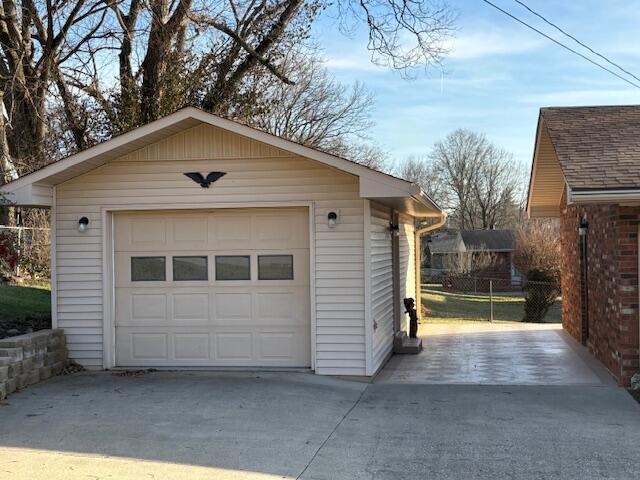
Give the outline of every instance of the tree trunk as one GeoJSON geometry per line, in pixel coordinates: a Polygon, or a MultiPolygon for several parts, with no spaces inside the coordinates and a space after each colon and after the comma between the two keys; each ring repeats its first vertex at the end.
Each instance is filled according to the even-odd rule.
{"type": "Polygon", "coordinates": [[[181,31],[182,24],[186,19],[192,0],[181,0],[173,13],[169,16],[169,7],[166,0],[152,0],[151,5],[152,21],[148,39],[146,55],[142,63],[141,108],[140,122],[144,124],[157,119],[160,115],[160,106],[162,102],[163,90],[162,77],[166,70],[167,63],[172,56],[171,53],[175,48],[174,42],[181,31]]]}

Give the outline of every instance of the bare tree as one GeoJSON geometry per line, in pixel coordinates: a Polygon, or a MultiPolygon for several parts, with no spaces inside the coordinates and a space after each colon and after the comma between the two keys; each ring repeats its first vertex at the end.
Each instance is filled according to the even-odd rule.
{"type": "MultiPolygon", "coordinates": [[[[8,161],[18,162],[20,173],[39,165],[51,158],[44,153],[48,129],[49,104],[64,116],[64,132],[55,137],[64,140],[65,150],[85,148],[97,140],[135,127],[171,112],[184,105],[195,104],[219,114],[236,113],[255,102],[257,92],[247,87],[247,78],[259,71],[286,85],[295,83],[285,61],[287,52],[307,41],[312,23],[320,11],[331,5],[324,0],[130,0],[62,0],[55,2],[36,0],[8,0],[0,5],[0,82],[8,115],[3,132],[7,138],[8,154],[2,157],[3,172],[9,169],[8,161]]],[[[365,22],[369,31],[369,46],[374,61],[401,69],[438,63],[446,51],[444,41],[452,31],[454,15],[448,6],[435,0],[345,0],[337,3],[343,28],[365,22]]],[[[373,159],[372,151],[361,148],[365,158],[373,159]]]]}
{"type": "Polygon", "coordinates": [[[521,171],[523,167],[514,161],[511,154],[489,142],[484,135],[462,129],[458,129],[450,134],[442,141],[436,143],[431,156],[434,168],[441,172],[442,186],[451,192],[450,200],[447,206],[461,229],[483,229],[505,227],[513,223],[520,209],[519,201],[523,187],[521,171]]]}
{"type": "Polygon", "coordinates": [[[6,0],[0,6],[0,89],[6,116],[1,126],[2,162],[4,177],[9,169],[13,167],[20,173],[41,166],[47,159],[44,149],[47,132],[47,103],[50,93],[50,86],[59,79],[60,65],[83,48],[87,41],[95,36],[103,22],[108,8],[107,3],[100,0],[61,0],[56,2],[33,0],[6,0]]]}
{"type": "MultiPolygon", "coordinates": [[[[219,0],[212,2],[201,0],[148,0],[124,0],[109,4],[115,20],[108,22],[112,46],[99,46],[105,42],[92,43],[91,48],[79,55],[73,70],[67,70],[66,74],[73,86],[94,99],[118,131],[126,130],[154,119],[187,104],[197,104],[212,112],[233,116],[246,105],[260,102],[246,80],[258,71],[287,86],[295,83],[294,74],[288,70],[287,53],[305,43],[310,34],[310,27],[320,11],[331,5],[324,0],[219,0]],[[97,62],[88,60],[100,48],[114,48],[118,54],[118,87],[113,90],[100,74],[100,69],[109,59],[105,55],[97,62]]],[[[365,22],[369,30],[369,45],[376,62],[386,58],[389,67],[405,69],[419,64],[430,65],[439,61],[445,53],[444,41],[452,33],[455,14],[446,4],[434,1],[376,0],[346,0],[336,3],[343,25],[365,22]]]]}
{"type": "Polygon", "coordinates": [[[263,92],[259,95],[264,106],[244,120],[258,128],[310,147],[326,151],[377,169],[382,169],[385,165],[385,158],[379,149],[367,143],[371,141],[369,132],[373,125],[371,118],[371,109],[373,105],[373,97],[360,82],[349,87],[334,80],[313,52],[289,55],[283,65],[293,83],[287,84],[258,73],[250,78],[256,83],[255,89],[263,92]]]}
{"type": "Polygon", "coordinates": [[[457,14],[447,3],[437,0],[347,0],[337,2],[337,7],[340,13],[341,30],[348,34],[360,23],[365,23],[368,27],[368,49],[371,53],[371,59],[374,63],[390,67],[408,74],[417,66],[429,66],[439,64],[448,52],[446,41],[452,34],[457,14]]]}
{"type": "Polygon", "coordinates": [[[429,195],[438,205],[443,206],[447,205],[449,201],[449,192],[444,183],[441,172],[434,163],[427,158],[413,155],[408,157],[396,167],[395,172],[398,176],[419,185],[423,191],[429,195]]]}
{"type": "Polygon", "coordinates": [[[443,255],[443,269],[449,273],[456,275],[463,275],[468,276],[481,274],[486,269],[494,265],[498,258],[495,253],[482,248],[480,250],[450,253],[443,255]]]}
{"type": "Polygon", "coordinates": [[[516,232],[513,259],[515,267],[526,277],[535,271],[544,272],[551,278],[559,277],[560,263],[560,242],[559,227],[557,222],[546,220],[527,220],[520,225],[516,232]]]}
{"type": "Polygon", "coordinates": [[[556,302],[560,292],[560,245],[559,226],[557,222],[545,220],[529,220],[521,224],[516,233],[513,257],[514,266],[524,275],[526,280],[523,287],[525,294],[525,312],[524,321],[535,322],[542,322],[550,307],[556,302]]]}

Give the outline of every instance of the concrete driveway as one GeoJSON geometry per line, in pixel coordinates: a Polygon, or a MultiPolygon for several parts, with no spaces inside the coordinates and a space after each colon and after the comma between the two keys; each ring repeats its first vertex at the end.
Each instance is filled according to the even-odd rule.
{"type": "MultiPolygon", "coordinates": [[[[303,373],[265,373],[157,372],[139,376],[117,376],[110,373],[88,373],[56,378],[13,395],[0,406],[0,476],[13,479],[178,479],[273,479],[277,478],[332,479],[550,479],[593,478],[626,479],[637,477],[637,454],[640,443],[640,408],[625,391],[594,372],[588,382],[546,385],[540,377],[535,384],[490,385],[478,383],[430,382],[426,373],[428,360],[434,356],[437,343],[418,357],[395,357],[374,383],[319,377],[303,373]]],[[[574,363],[591,370],[588,360],[582,359],[579,346],[564,343],[581,360],[574,363]]],[[[495,344],[495,331],[488,331],[488,343],[495,344]]]]}
{"type": "Polygon", "coordinates": [[[551,385],[590,385],[615,384],[610,374],[588,351],[562,330],[561,325],[554,324],[468,322],[445,324],[426,324],[419,326],[425,350],[419,355],[394,356],[376,381],[417,384],[551,385]]]}

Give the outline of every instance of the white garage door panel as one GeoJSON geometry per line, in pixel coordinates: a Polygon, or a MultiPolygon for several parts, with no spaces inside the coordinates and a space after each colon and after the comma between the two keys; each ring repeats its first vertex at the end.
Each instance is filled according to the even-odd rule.
{"type": "Polygon", "coordinates": [[[191,212],[131,213],[115,215],[115,264],[116,364],[123,367],[144,366],[273,366],[306,367],[310,365],[309,252],[308,218],[306,209],[265,209],[191,212]],[[215,257],[222,255],[250,255],[251,280],[215,281],[215,257]],[[293,255],[294,280],[258,280],[258,255],[293,255]],[[208,260],[208,281],[173,281],[172,256],[206,256],[208,260]],[[131,257],[166,256],[166,281],[131,281],[131,257]]]}

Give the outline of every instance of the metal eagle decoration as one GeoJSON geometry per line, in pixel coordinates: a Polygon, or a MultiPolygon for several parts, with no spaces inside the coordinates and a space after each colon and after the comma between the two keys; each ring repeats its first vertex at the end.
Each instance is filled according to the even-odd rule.
{"type": "Polygon", "coordinates": [[[198,172],[189,172],[183,174],[200,185],[203,188],[209,188],[210,185],[218,180],[226,174],[226,172],[210,172],[205,179],[204,175],[198,172]]]}

